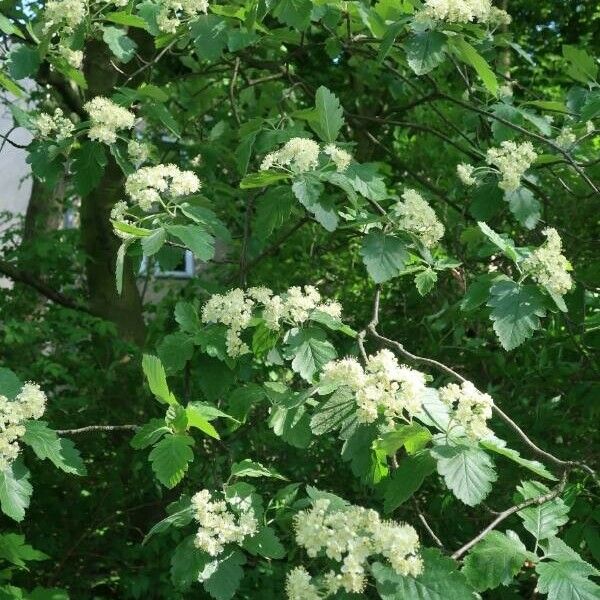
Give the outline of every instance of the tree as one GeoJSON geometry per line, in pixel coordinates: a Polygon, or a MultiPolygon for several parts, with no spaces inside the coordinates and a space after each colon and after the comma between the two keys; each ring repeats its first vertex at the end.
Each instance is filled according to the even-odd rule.
{"type": "Polygon", "coordinates": [[[597,368],[591,346],[598,301],[594,290],[594,203],[598,198],[598,61],[573,39],[574,24],[591,32],[595,17],[585,6],[556,15],[548,4],[414,1],[368,3],[291,1],[209,4],[203,0],[87,3],[79,0],[50,0],[43,6],[6,3],[0,22],[7,48],[0,76],[16,125],[30,129],[34,139],[26,148],[35,183],[26,222],[5,231],[0,271],[16,282],[0,303],[4,314],[0,402],[4,443],[0,452],[0,507],[7,519],[0,554],[8,562],[1,591],[9,598],[271,598],[462,598],[546,595],[550,599],[597,597],[598,533],[594,523],[593,415],[589,401],[597,368]],[[148,301],[154,262],[167,270],[189,250],[201,266],[192,282],[148,301]],[[79,215],[79,228],[63,232],[55,216],[68,208],[79,215]],[[40,561],[33,579],[25,571],[28,561],[40,561]],[[146,260],[145,282],[135,276],[146,260]],[[560,33],[543,42],[548,28],[560,33]]]}

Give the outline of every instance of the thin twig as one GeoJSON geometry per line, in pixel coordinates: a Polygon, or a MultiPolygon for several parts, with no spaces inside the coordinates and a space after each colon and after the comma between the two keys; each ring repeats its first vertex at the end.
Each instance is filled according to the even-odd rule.
{"type": "Polygon", "coordinates": [[[456,560],[460,559],[468,550],[476,544],[498,525],[503,521],[512,515],[530,506],[539,506],[554,499],[560,495],[564,489],[567,479],[568,470],[565,470],[558,485],[548,492],[539,496],[526,500],[503,511],[488,525],[476,536],[452,554],[452,558],[456,560]]]}
{"type": "Polygon", "coordinates": [[[140,426],[132,424],[127,424],[123,425],[92,425],[84,427],[72,429],[56,430],[56,433],[60,435],[75,435],[92,432],[101,431],[133,431],[137,430],[140,426]]]}
{"type": "Polygon", "coordinates": [[[233,73],[230,83],[229,88],[229,94],[230,102],[234,118],[238,126],[242,123],[241,122],[237,108],[235,97],[235,89],[237,81],[239,71],[240,63],[240,58],[236,56],[233,73]]]}
{"type": "Polygon", "coordinates": [[[435,543],[438,547],[443,548],[444,546],[440,539],[435,533],[428,523],[420,508],[419,503],[416,497],[413,497],[413,503],[419,519],[435,543]]]}

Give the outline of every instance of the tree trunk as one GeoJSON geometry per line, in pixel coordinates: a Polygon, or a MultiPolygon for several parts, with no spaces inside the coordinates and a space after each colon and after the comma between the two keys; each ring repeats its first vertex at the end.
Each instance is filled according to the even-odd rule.
{"type": "MultiPolygon", "coordinates": [[[[86,265],[87,281],[92,311],[102,317],[115,323],[119,333],[122,337],[139,345],[143,344],[145,337],[145,325],[143,320],[142,305],[131,261],[127,258],[124,265],[122,295],[117,294],[115,276],[115,266],[119,240],[114,234],[110,220],[110,212],[114,204],[123,198],[123,174],[111,154],[107,153],[108,160],[104,174],[99,184],[82,200],[80,214],[81,242],[86,255],[86,265]]],[[[84,70],[89,87],[88,93],[90,98],[99,95],[110,96],[117,82],[115,69],[110,65],[110,57],[106,44],[98,41],[91,41],[86,48],[86,58],[84,70]]]]}

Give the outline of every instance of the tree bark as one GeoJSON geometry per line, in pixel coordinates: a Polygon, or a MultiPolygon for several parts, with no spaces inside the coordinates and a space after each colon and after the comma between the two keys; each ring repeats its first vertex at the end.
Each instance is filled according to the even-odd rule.
{"type": "MultiPolygon", "coordinates": [[[[108,160],[104,174],[99,184],[81,201],[80,218],[81,242],[86,255],[86,271],[91,311],[115,323],[118,331],[122,337],[139,345],[143,344],[145,337],[145,327],[142,311],[142,305],[131,260],[126,259],[124,265],[122,295],[117,294],[115,275],[116,257],[120,241],[114,234],[110,220],[110,212],[114,204],[122,198],[123,174],[111,154],[107,153],[108,160]]],[[[110,96],[117,82],[117,73],[110,63],[110,56],[106,44],[99,41],[91,41],[86,48],[86,58],[84,69],[89,88],[88,93],[90,98],[98,95],[110,96]]]]}

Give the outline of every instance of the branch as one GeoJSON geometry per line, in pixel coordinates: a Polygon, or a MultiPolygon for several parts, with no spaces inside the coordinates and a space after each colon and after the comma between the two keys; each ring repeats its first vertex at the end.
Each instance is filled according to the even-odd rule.
{"type": "Polygon", "coordinates": [[[17,268],[7,261],[0,260],[0,273],[2,273],[14,281],[22,283],[34,289],[40,294],[55,303],[68,308],[85,312],[92,315],[95,315],[88,307],[54,289],[41,280],[30,274],[17,268]]]}
{"type": "MultiPolygon", "coordinates": [[[[446,365],[432,358],[418,356],[406,350],[400,342],[382,336],[376,329],[379,322],[380,299],[381,289],[377,287],[374,301],[373,316],[366,329],[375,339],[395,349],[406,358],[413,362],[430,366],[463,383],[467,382],[467,379],[446,365]]],[[[591,475],[598,485],[598,478],[594,470],[584,463],[577,461],[565,461],[538,447],[512,419],[494,403],[493,410],[520,438],[533,452],[554,464],[569,468],[579,468],[591,475]]]]}
{"type": "Polygon", "coordinates": [[[560,495],[564,489],[567,479],[568,470],[565,470],[558,485],[547,493],[524,501],[509,508],[499,513],[497,517],[476,536],[452,554],[452,558],[456,560],[460,559],[469,549],[475,545],[499,524],[512,515],[530,506],[539,506],[554,499],[560,495]]]}
{"type": "Polygon", "coordinates": [[[60,430],[56,430],[56,433],[60,435],[77,435],[83,433],[102,431],[135,431],[140,428],[138,425],[128,424],[123,425],[92,425],[80,428],[60,430]]]}

